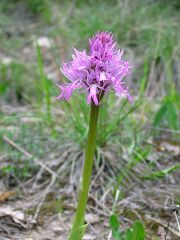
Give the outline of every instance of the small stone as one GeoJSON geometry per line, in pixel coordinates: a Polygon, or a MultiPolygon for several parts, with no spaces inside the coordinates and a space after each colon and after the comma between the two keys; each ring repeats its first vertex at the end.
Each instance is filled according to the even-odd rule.
{"type": "Polygon", "coordinates": [[[36,42],[39,47],[50,48],[51,48],[51,40],[46,37],[42,37],[38,38],[36,42]]]}
{"type": "Polygon", "coordinates": [[[9,57],[4,57],[2,60],[2,64],[6,65],[10,65],[13,61],[13,58],[9,57]]]}
{"type": "Polygon", "coordinates": [[[85,234],[83,237],[83,240],[90,240],[97,239],[95,237],[89,234],[85,234]]]}
{"type": "Polygon", "coordinates": [[[85,218],[86,222],[91,224],[99,222],[99,217],[97,215],[93,214],[87,214],[85,218]]]}

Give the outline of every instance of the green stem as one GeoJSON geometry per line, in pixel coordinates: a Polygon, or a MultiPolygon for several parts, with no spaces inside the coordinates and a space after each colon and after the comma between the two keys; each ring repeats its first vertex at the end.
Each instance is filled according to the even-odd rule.
{"type": "Polygon", "coordinates": [[[69,240],[81,240],[83,236],[84,230],[85,232],[85,227],[84,223],[86,207],[88,198],[88,195],[91,178],[92,172],[93,162],[96,145],[96,139],[98,122],[99,108],[99,106],[97,106],[92,103],[91,105],[91,109],[89,125],[89,130],[88,134],[87,145],[85,153],[85,158],[82,176],[82,178],[80,181],[80,187],[79,191],[78,202],[75,216],[71,232],[69,238],[69,240]]]}

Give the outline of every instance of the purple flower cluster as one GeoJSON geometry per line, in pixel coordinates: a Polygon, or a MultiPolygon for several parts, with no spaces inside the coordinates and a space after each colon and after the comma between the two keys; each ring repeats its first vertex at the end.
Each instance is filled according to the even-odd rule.
{"type": "Polygon", "coordinates": [[[65,63],[61,71],[70,81],[70,82],[63,85],[58,85],[62,93],[57,98],[67,100],[71,97],[73,91],[77,89],[81,89],[87,93],[87,104],[91,103],[93,101],[95,105],[99,105],[101,100],[104,95],[111,90],[113,90],[119,95],[126,95],[126,96],[130,102],[132,99],[122,79],[130,73],[130,64],[126,61],[122,60],[123,51],[117,49],[116,42],[114,42],[112,34],[107,32],[101,32],[92,37],[89,42],[90,51],[88,55],[85,50],[81,52],[74,49],[74,53],[72,56],[72,61],[68,63],[65,63]]]}

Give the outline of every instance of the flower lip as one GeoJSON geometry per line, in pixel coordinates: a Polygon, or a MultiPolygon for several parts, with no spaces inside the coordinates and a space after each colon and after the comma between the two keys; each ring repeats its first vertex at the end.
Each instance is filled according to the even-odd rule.
{"type": "Polygon", "coordinates": [[[87,98],[87,102],[90,103],[92,98],[93,102],[94,100],[95,105],[98,105],[99,104],[97,94],[97,85],[96,84],[92,84],[90,88],[89,94],[88,94],[87,98]]]}
{"type": "Polygon", "coordinates": [[[100,81],[104,81],[107,80],[106,76],[104,72],[100,72],[100,81]]]}

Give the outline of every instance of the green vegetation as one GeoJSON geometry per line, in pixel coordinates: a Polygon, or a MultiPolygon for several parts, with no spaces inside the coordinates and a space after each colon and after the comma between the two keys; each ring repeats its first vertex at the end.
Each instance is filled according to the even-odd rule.
{"type": "Polygon", "coordinates": [[[115,240],[145,240],[145,231],[143,225],[140,221],[136,221],[133,225],[132,229],[130,228],[129,228],[124,232],[120,231],[119,228],[119,222],[116,216],[114,215],[112,215],[109,220],[110,226],[112,230],[112,234],[115,240]]]}

